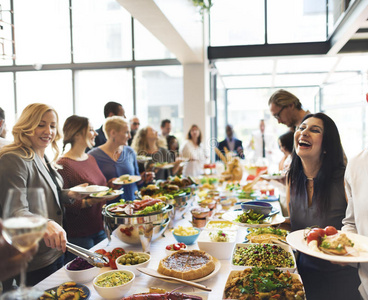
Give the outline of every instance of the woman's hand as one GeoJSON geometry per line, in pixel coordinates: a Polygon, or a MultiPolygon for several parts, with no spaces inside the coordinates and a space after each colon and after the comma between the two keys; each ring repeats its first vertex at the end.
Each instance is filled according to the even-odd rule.
{"type": "Polygon", "coordinates": [[[47,247],[56,248],[57,250],[65,252],[66,250],[66,244],[67,240],[65,231],[59,224],[54,221],[50,220],[49,222],[48,220],[46,232],[44,235],[44,240],[47,247]]]}
{"type": "Polygon", "coordinates": [[[112,179],[108,180],[107,185],[109,188],[116,189],[120,189],[124,186],[123,185],[115,184],[112,182],[118,179],[117,177],[113,177],[115,178],[110,178],[112,179]]]}

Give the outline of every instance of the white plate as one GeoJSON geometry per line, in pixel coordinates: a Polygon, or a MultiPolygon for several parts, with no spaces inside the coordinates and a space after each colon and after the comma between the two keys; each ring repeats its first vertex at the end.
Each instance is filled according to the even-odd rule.
{"type": "Polygon", "coordinates": [[[154,165],[153,167],[157,169],[169,169],[174,167],[174,163],[165,163],[162,165],[158,166],[154,165]]]}
{"type": "Polygon", "coordinates": [[[266,180],[279,180],[285,178],[285,175],[276,175],[264,174],[266,175],[261,175],[260,177],[266,180]]]}
{"type": "Polygon", "coordinates": [[[137,161],[140,162],[146,162],[153,159],[151,158],[153,157],[145,156],[139,156],[138,154],[137,159],[137,161]]]}
{"type": "MultiPolygon", "coordinates": [[[[208,275],[204,277],[192,280],[189,281],[193,282],[200,282],[204,281],[213,277],[218,273],[221,268],[221,264],[219,260],[217,258],[213,257],[215,264],[215,268],[213,272],[208,275]]],[[[157,278],[166,282],[175,283],[180,284],[176,281],[170,280],[169,279],[165,279],[157,278]]]]}
{"type": "Polygon", "coordinates": [[[358,256],[344,256],[332,255],[317,251],[309,247],[304,237],[305,229],[300,229],[302,230],[295,231],[289,234],[286,238],[287,241],[291,246],[299,251],[311,256],[330,261],[345,263],[353,263],[368,262],[368,237],[348,232],[344,232],[349,239],[354,243],[354,248],[365,250],[367,252],[360,252],[358,256]]]}
{"type": "Polygon", "coordinates": [[[70,188],[70,192],[71,191],[83,194],[87,194],[96,193],[108,190],[110,188],[106,186],[90,185],[85,187],[77,186],[70,188]]]}
{"type": "Polygon", "coordinates": [[[239,226],[246,227],[267,227],[273,225],[277,225],[282,223],[286,220],[285,219],[282,215],[278,214],[277,214],[273,216],[269,219],[267,218],[264,222],[263,224],[252,224],[236,222],[235,220],[238,215],[243,213],[243,211],[229,211],[225,213],[222,216],[223,219],[231,222],[239,226]]]}
{"type": "Polygon", "coordinates": [[[115,198],[119,195],[123,194],[125,192],[122,190],[113,190],[112,192],[111,190],[111,195],[99,196],[94,196],[98,193],[93,193],[89,195],[90,197],[95,198],[107,198],[105,199],[115,198]]]}
{"type": "Polygon", "coordinates": [[[141,180],[141,176],[135,175],[130,175],[130,177],[131,181],[127,183],[125,183],[125,181],[118,180],[120,179],[118,177],[116,180],[112,181],[113,184],[120,185],[127,185],[137,182],[141,180]]]}

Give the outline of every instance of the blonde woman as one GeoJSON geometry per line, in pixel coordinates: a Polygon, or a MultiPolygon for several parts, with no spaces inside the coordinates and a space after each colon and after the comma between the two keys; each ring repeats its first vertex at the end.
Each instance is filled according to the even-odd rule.
{"type": "MultiPolygon", "coordinates": [[[[46,148],[51,145],[55,153],[54,161],[57,157],[59,152],[56,142],[60,139],[59,122],[57,112],[51,107],[47,105],[38,103],[34,103],[27,106],[14,126],[12,131],[14,138],[14,142],[3,147],[0,151],[0,201],[0,214],[6,199],[7,190],[11,188],[25,190],[30,187],[40,187],[44,189],[47,202],[48,217],[51,219],[47,224],[47,229],[43,239],[40,243],[38,251],[33,260],[30,261],[27,271],[27,285],[34,285],[57,270],[63,265],[62,256],[66,249],[66,234],[62,226],[63,214],[62,204],[70,201],[70,198],[81,199],[80,195],[66,190],[62,190],[63,182],[62,178],[54,169],[45,154],[46,148]]],[[[32,201],[27,194],[23,194],[20,205],[27,214],[28,207],[27,203],[32,201]]]]}
{"type": "MultiPolygon", "coordinates": [[[[66,145],[71,144],[70,150],[64,154],[58,161],[58,165],[63,166],[58,171],[64,179],[64,188],[70,188],[80,184],[88,183],[90,185],[98,185],[103,186],[107,185],[106,179],[99,167],[94,157],[84,152],[86,148],[92,148],[95,144],[95,138],[97,134],[92,125],[87,118],[75,115],[66,119],[63,128],[63,152],[66,145]]],[[[96,198],[87,198],[65,205],[65,228],[70,242],[84,248],[89,249],[104,239],[106,236],[103,229],[103,221],[101,215],[102,206],[106,203],[106,199],[96,198]]],[[[67,253],[64,263],[66,263],[75,257],[72,253],[67,253]]]]}
{"type": "MultiPolygon", "coordinates": [[[[135,175],[140,175],[139,172],[137,162],[136,155],[132,148],[127,145],[127,143],[130,137],[130,130],[127,121],[123,118],[119,116],[114,116],[107,118],[103,126],[103,130],[107,139],[106,143],[87,152],[95,158],[99,167],[106,179],[110,181],[124,174],[135,175]]],[[[135,200],[135,193],[138,189],[137,183],[134,183],[127,185],[123,185],[124,191],[123,198],[126,200],[135,200]]],[[[145,176],[145,174],[141,174],[142,178],[150,181],[153,177],[145,176]]],[[[138,184],[143,184],[141,180],[138,184]]]]}
{"type": "MultiPolygon", "coordinates": [[[[140,155],[152,157],[152,163],[162,163],[166,162],[170,163],[174,162],[174,166],[172,170],[168,169],[155,169],[155,179],[167,179],[168,175],[173,175],[177,173],[181,160],[175,160],[167,149],[158,146],[158,132],[150,126],[140,129],[133,139],[132,146],[136,153],[140,155]]],[[[143,163],[140,168],[144,169],[143,163]]]]}

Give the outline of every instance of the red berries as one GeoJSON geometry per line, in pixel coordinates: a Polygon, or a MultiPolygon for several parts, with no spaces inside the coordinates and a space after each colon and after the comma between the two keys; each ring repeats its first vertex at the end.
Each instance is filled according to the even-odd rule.
{"type": "Polygon", "coordinates": [[[184,243],[174,243],[176,244],[171,244],[166,246],[166,249],[172,251],[176,251],[181,250],[186,248],[186,244],[184,243]]]}

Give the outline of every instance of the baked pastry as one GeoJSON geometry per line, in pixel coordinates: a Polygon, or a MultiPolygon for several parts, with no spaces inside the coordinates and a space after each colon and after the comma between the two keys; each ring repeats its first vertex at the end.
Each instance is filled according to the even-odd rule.
{"type": "Polygon", "coordinates": [[[181,250],[176,252],[161,260],[158,267],[158,272],[165,275],[186,280],[192,280],[196,279],[201,278],[208,275],[214,271],[215,267],[215,263],[213,257],[207,253],[203,251],[197,250],[185,251],[187,250],[181,250]]]}

